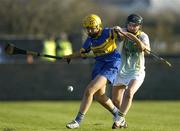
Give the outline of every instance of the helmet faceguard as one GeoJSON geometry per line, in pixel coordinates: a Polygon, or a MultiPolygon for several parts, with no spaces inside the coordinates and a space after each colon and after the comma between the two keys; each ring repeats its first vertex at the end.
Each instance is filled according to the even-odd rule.
{"type": "Polygon", "coordinates": [[[86,28],[97,28],[99,30],[103,29],[102,28],[102,23],[100,17],[94,14],[89,14],[91,15],[86,16],[83,21],[83,27],[86,28]]]}
{"type": "Polygon", "coordinates": [[[126,22],[126,27],[129,33],[130,32],[132,33],[135,34],[140,30],[142,30],[143,19],[140,15],[134,14],[132,14],[128,16],[126,22]],[[131,27],[129,30],[128,25],[132,24],[131,23],[136,25],[137,27],[138,25],[138,29],[134,28],[132,29],[131,27]]]}
{"type": "Polygon", "coordinates": [[[127,20],[127,24],[130,22],[140,25],[144,24],[143,23],[143,19],[140,15],[134,14],[132,14],[128,16],[127,20]]]}

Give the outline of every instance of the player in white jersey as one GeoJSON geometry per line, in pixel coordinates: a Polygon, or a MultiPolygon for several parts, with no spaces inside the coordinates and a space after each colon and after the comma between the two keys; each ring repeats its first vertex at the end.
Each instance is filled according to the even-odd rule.
{"type": "Polygon", "coordinates": [[[114,28],[117,32],[123,32],[123,34],[119,33],[120,37],[120,38],[123,43],[122,52],[121,50],[122,61],[119,72],[117,76],[113,85],[114,86],[112,92],[112,100],[115,105],[119,108],[122,122],[121,123],[117,123],[115,122],[112,127],[112,128],[116,128],[127,127],[126,120],[125,122],[125,117],[127,113],[131,106],[133,98],[134,95],[141,85],[143,83],[145,75],[145,63],[144,54],[146,49],[150,50],[150,47],[148,35],[143,32],[142,29],[143,18],[139,15],[135,14],[130,14],[127,19],[126,28],[122,29],[121,27],[114,27],[114,28]],[[124,34],[128,36],[130,39],[123,35],[124,34]]]}

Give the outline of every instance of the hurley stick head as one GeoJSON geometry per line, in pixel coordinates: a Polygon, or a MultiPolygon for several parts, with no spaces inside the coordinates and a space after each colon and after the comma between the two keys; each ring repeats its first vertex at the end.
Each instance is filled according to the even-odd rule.
{"type": "Polygon", "coordinates": [[[13,44],[9,44],[9,42],[5,47],[5,53],[9,55],[13,55],[14,53],[14,48],[15,48],[13,44]]]}
{"type": "Polygon", "coordinates": [[[8,43],[5,47],[5,53],[9,55],[23,54],[26,55],[27,53],[27,51],[22,49],[20,49],[16,47],[12,44],[8,43]]]}

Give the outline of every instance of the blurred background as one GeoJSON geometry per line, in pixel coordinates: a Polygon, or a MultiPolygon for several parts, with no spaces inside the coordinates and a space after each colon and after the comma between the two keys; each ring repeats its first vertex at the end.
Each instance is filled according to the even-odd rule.
{"type": "MultiPolygon", "coordinates": [[[[5,42],[10,42],[20,48],[44,53],[48,54],[61,56],[66,55],[78,50],[81,46],[85,37],[82,28],[82,20],[87,14],[94,13],[99,15],[102,19],[104,27],[112,27],[116,25],[124,27],[127,16],[131,13],[138,13],[144,18],[143,31],[149,35],[152,50],[171,62],[173,66],[173,69],[168,67],[159,61],[150,56],[146,56],[146,78],[141,88],[134,98],[139,99],[152,99],[157,100],[161,99],[165,100],[180,99],[180,86],[179,82],[180,76],[180,10],[180,0],[121,0],[0,0],[0,7],[0,75],[0,100],[79,100],[82,96],[84,89],[90,80],[93,59],[79,60],[72,60],[71,65],[61,61],[56,61],[52,59],[46,59],[20,55],[14,56],[9,56],[4,53],[5,42]],[[67,86],[74,86],[74,92],[67,92],[67,86]]],[[[111,95],[111,88],[108,88],[108,94],[111,95]]]]}

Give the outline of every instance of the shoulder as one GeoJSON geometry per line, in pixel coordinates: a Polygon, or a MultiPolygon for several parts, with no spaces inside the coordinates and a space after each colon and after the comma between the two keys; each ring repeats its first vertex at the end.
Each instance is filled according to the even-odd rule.
{"type": "Polygon", "coordinates": [[[109,37],[112,30],[111,28],[105,27],[107,28],[103,28],[101,35],[102,36],[109,37]]]}
{"type": "Polygon", "coordinates": [[[140,35],[140,38],[145,39],[145,38],[149,38],[149,37],[146,33],[142,31],[140,35]]]}
{"type": "Polygon", "coordinates": [[[139,39],[145,43],[145,44],[149,45],[149,39],[148,35],[144,32],[142,31],[139,37],[139,39]]]}
{"type": "Polygon", "coordinates": [[[108,31],[112,29],[108,27],[106,27],[102,29],[104,30],[102,31],[108,31]]]}
{"type": "Polygon", "coordinates": [[[106,27],[101,31],[104,33],[109,33],[111,30],[111,28],[106,27]]]}

